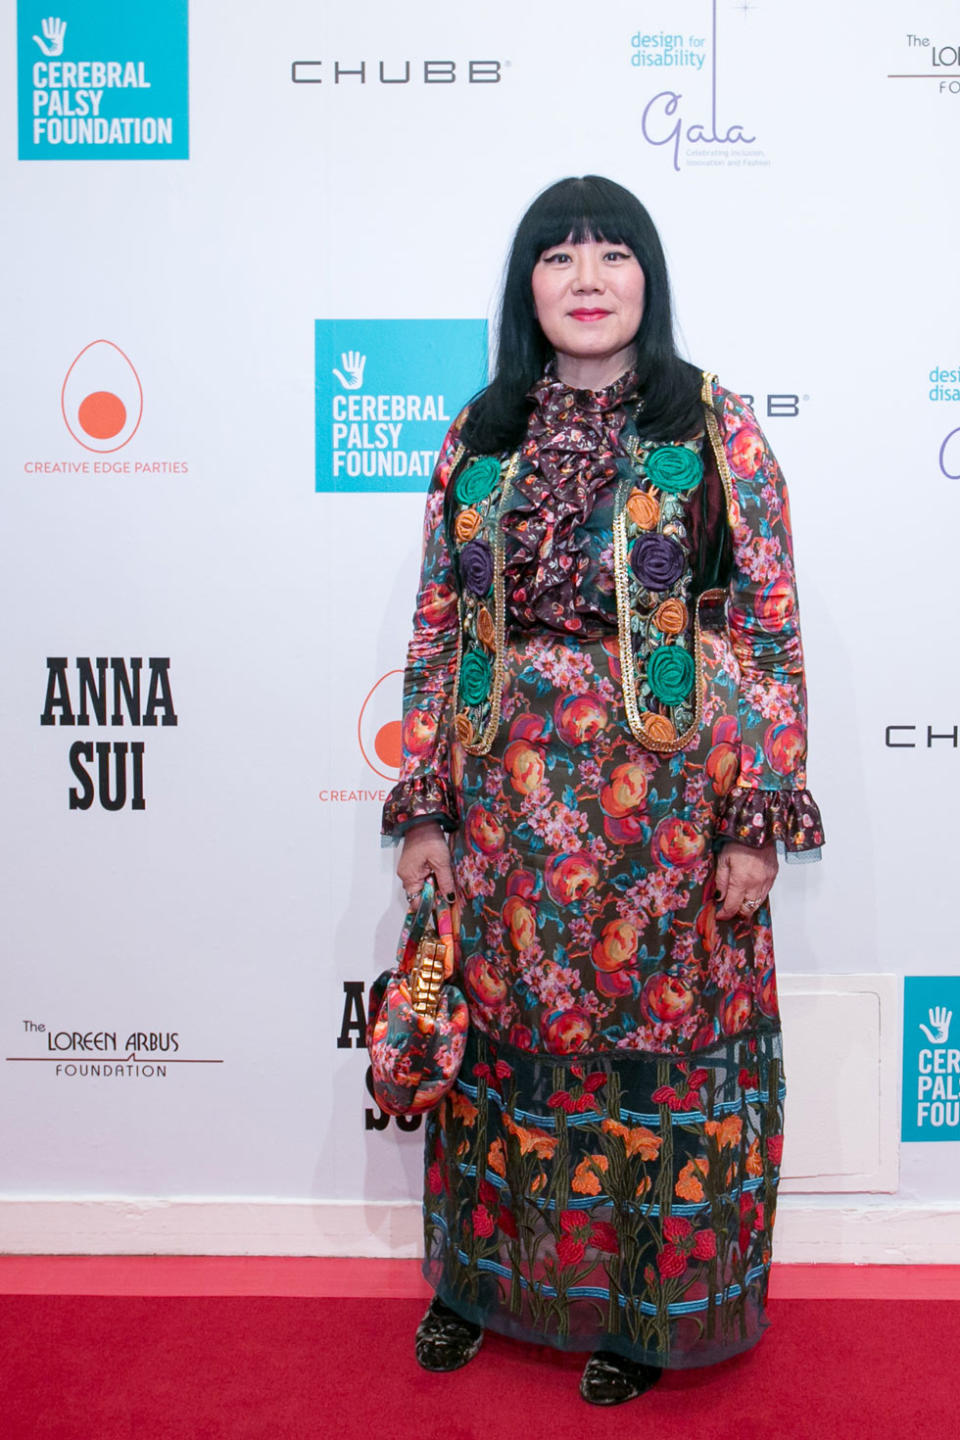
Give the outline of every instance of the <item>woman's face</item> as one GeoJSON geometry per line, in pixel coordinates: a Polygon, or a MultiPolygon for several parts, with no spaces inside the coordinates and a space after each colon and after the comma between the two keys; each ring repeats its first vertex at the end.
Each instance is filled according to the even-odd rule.
{"type": "Polygon", "coordinates": [[[539,325],[558,356],[581,360],[600,360],[612,357],[630,347],[640,326],[644,310],[645,278],[641,266],[628,245],[590,239],[580,244],[564,243],[543,251],[536,263],[531,277],[534,305],[539,325]]]}

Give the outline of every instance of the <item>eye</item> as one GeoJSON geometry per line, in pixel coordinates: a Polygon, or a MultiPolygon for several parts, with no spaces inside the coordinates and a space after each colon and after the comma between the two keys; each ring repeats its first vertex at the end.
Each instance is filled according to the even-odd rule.
{"type": "Polygon", "coordinates": [[[560,251],[549,251],[540,256],[541,263],[548,264],[562,264],[567,263],[572,259],[568,252],[560,251]]]}
{"type": "Polygon", "coordinates": [[[616,249],[608,251],[604,255],[604,260],[617,262],[624,261],[628,261],[634,258],[632,252],[627,249],[616,249]]]}

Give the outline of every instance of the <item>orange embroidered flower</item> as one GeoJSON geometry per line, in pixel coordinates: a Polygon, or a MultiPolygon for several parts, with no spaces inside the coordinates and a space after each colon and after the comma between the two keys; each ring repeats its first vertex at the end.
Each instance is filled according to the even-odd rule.
{"type": "Polygon", "coordinates": [[[637,1188],[636,1187],[635,1198],[640,1199],[650,1191],[652,1184],[650,1176],[644,1176],[637,1188]]]}
{"type": "Polygon", "coordinates": [[[731,1115],[726,1117],[721,1121],[706,1121],[704,1126],[705,1132],[709,1135],[717,1135],[720,1148],[739,1144],[742,1134],[742,1118],[738,1115],[731,1115]]]}
{"type": "Polygon", "coordinates": [[[455,1116],[469,1127],[475,1123],[478,1113],[477,1107],[471,1102],[469,1098],[455,1087],[450,1093],[451,1103],[455,1116]]]}
{"type": "Polygon", "coordinates": [[[755,1176],[760,1176],[763,1172],[763,1166],[759,1151],[759,1143],[758,1139],[754,1139],[750,1144],[746,1158],[745,1167],[748,1175],[755,1176]]]}
{"type": "Polygon", "coordinates": [[[462,744],[466,745],[472,742],[474,735],[474,730],[472,722],[466,714],[462,712],[455,717],[454,728],[457,739],[462,744]]]}
{"type": "Polygon", "coordinates": [[[462,544],[468,542],[476,535],[481,523],[481,516],[474,508],[470,507],[459,512],[454,523],[454,531],[456,540],[462,544]]]}
{"type": "Polygon", "coordinates": [[[646,1127],[640,1126],[629,1127],[611,1119],[603,1120],[601,1127],[604,1132],[617,1135],[624,1141],[627,1156],[632,1157],[639,1153],[643,1160],[653,1160],[657,1158],[662,1142],[662,1137],[656,1135],[646,1127]]]}
{"type": "Polygon", "coordinates": [[[631,520],[641,529],[650,530],[656,527],[659,517],[659,506],[656,500],[647,493],[636,489],[631,492],[627,502],[627,511],[631,520]]]}
{"type": "Polygon", "coordinates": [[[694,1159],[688,1160],[682,1168],[675,1185],[675,1192],[679,1198],[695,1203],[702,1201],[704,1197],[703,1182],[707,1179],[708,1169],[708,1162],[705,1156],[699,1156],[694,1159]]]}
{"type": "Polygon", "coordinates": [[[682,633],[688,623],[688,611],[683,602],[678,599],[668,599],[660,604],[654,615],[654,622],[663,633],[672,635],[682,633]]]}
{"type": "Polygon", "coordinates": [[[495,626],[487,606],[481,605],[478,612],[476,623],[477,635],[482,644],[489,649],[495,648],[495,626]]]}
{"type": "Polygon", "coordinates": [[[600,1174],[607,1172],[610,1163],[606,1156],[599,1154],[593,1154],[588,1156],[577,1165],[571,1183],[571,1188],[577,1193],[587,1195],[596,1195],[600,1193],[602,1188],[600,1174]]]}
{"type": "Polygon", "coordinates": [[[675,727],[670,719],[655,712],[646,712],[642,717],[642,727],[647,737],[653,742],[671,744],[677,739],[675,727]]]}
{"type": "Polygon", "coordinates": [[[508,1115],[504,1115],[503,1122],[505,1128],[518,1139],[522,1156],[534,1152],[538,1157],[548,1159],[552,1158],[559,1142],[559,1137],[550,1135],[536,1127],[520,1127],[508,1115]]]}
{"type": "Polygon", "coordinates": [[[502,1178],[506,1176],[506,1156],[504,1143],[502,1137],[497,1137],[489,1147],[487,1159],[487,1167],[502,1178]]]}

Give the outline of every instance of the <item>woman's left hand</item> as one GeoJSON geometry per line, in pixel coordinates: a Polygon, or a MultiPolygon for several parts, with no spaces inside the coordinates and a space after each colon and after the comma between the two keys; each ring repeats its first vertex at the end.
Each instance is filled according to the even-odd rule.
{"type": "Polygon", "coordinates": [[[767,897],[778,872],[778,862],[775,842],[760,848],[756,848],[729,841],[724,844],[717,864],[716,885],[718,896],[717,918],[722,921],[739,914],[750,918],[767,897]]]}

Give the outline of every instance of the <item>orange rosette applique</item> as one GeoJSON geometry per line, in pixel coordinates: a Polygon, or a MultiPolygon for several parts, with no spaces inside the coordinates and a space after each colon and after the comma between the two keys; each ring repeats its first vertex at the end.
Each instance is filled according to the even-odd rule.
{"type": "Polygon", "coordinates": [[[461,712],[456,717],[454,723],[454,730],[458,741],[462,744],[467,745],[473,742],[474,736],[474,728],[470,719],[466,714],[461,712]]]}
{"type": "Polygon", "coordinates": [[[642,727],[647,738],[654,743],[673,744],[677,738],[675,727],[669,718],[654,712],[645,712],[642,718],[642,727]]]}
{"type": "Polygon", "coordinates": [[[630,518],[637,527],[643,530],[651,530],[655,528],[659,520],[660,510],[658,502],[648,493],[634,488],[629,497],[627,503],[627,512],[630,518]]]}
{"type": "Polygon", "coordinates": [[[481,517],[477,510],[471,507],[459,512],[454,523],[454,534],[458,543],[463,544],[473,539],[480,527],[481,517]]]}
{"type": "Polygon", "coordinates": [[[672,598],[661,603],[654,614],[654,622],[663,634],[674,635],[682,633],[686,628],[688,620],[688,609],[680,599],[672,598]]]}
{"type": "Polygon", "coordinates": [[[494,621],[486,606],[480,605],[476,619],[476,630],[478,639],[487,649],[494,649],[496,635],[494,621]]]}

